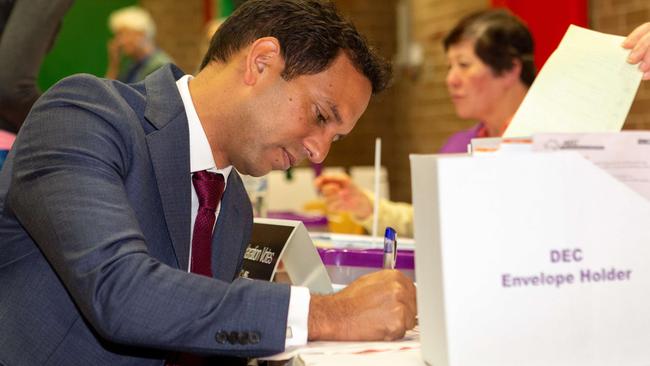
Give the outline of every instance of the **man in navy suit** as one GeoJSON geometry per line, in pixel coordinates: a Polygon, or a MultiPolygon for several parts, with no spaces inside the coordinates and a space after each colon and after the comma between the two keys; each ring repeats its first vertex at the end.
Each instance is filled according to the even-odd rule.
{"type": "Polygon", "coordinates": [[[415,293],[413,283],[396,271],[383,271],[364,277],[335,295],[311,296],[305,288],[237,278],[252,226],[251,207],[237,172],[259,176],[273,169],[287,169],[305,158],[320,164],[334,141],[349,133],[367,106],[372,94],[383,90],[388,80],[388,67],[369,48],[351,24],[342,19],[331,4],[313,0],[250,0],[243,4],[217,31],[198,76],[185,75],[175,66],[164,67],[140,83],[128,85],[83,74],[64,79],[42,96],[31,111],[0,174],[0,365],[160,365],[174,361],[177,354],[253,357],[282,351],[286,345],[302,344],[309,340],[360,340],[397,339],[415,324],[415,293]],[[187,272],[193,263],[192,227],[199,205],[191,174],[205,170],[222,174],[226,187],[217,209],[211,247],[211,277],[187,272]]]}

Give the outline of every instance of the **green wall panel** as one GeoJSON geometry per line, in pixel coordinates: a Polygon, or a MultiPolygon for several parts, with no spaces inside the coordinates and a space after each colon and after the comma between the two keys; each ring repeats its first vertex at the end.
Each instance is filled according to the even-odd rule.
{"type": "Polygon", "coordinates": [[[107,55],[106,46],[111,34],[107,24],[108,15],[114,10],[123,7],[136,4],[137,0],[77,0],[66,15],[54,46],[45,59],[40,71],[38,83],[43,91],[59,80],[69,75],[77,73],[88,73],[100,76],[104,75],[107,64],[107,55]]]}

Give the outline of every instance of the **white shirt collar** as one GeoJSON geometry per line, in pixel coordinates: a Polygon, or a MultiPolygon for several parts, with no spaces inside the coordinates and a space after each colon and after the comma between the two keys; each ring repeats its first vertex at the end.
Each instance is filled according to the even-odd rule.
{"type": "Polygon", "coordinates": [[[232,169],[232,165],[220,169],[216,166],[208,140],[193,104],[189,88],[189,80],[193,79],[192,75],[185,75],[175,82],[178,89],[185,108],[188,122],[189,134],[190,158],[190,172],[192,173],[197,171],[206,170],[223,174],[226,185],[230,173],[232,169]]]}

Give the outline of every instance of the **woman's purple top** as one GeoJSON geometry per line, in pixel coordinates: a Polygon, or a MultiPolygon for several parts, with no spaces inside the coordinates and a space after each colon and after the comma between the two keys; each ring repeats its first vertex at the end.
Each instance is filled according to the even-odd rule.
{"type": "Polygon", "coordinates": [[[468,153],[468,146],[473,138],[479,137],[479,133],[484,127],[483,123],[479,123],[474,126],[466,130],[461,131],[456,133],[449,137],[445,143],[439,151],[439,153],[468,153]]]}

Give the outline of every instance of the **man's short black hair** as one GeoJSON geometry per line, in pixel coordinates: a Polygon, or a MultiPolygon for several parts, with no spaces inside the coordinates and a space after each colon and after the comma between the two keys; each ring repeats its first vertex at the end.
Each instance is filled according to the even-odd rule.
{"type": "Polygon", "coordinates": [[[382,58],[368,45],[366,40],[356,29],[353,24],[342,17],[331,2],[315,0],[249,0],[240,5],[233,13],[219,28],[212,38],[209,48],[201,64],[201,70],[213,60],[226,62],[237,52],[260,38],[270,36],[278,39],[285,65],[282,75],[284,79],[289,80],[300,75],[314,74],[324,71],[341,52],[345,52],[355,67],[371,82],[373,95],[385,89],[390,79],[391,71],[390,64],[382,58]]]}
{"type": "Polygon", "coordinates": [[[512,69],[514,60],[519,59],[522,65],[520,79],[525,85],[530,86],[534,80],[536,71],[533,58],[534,48],[533,38],[525,24],[518,18],[504,9],[492,9],[477,12],[469,15],[462,19],[449,33],[443,40],[444,50],[448,51],[449,47],[468,39],[474,40],[474,51],[479,58],[492,69],[496,75],[501,75],[504,71],[512,69]]]}

